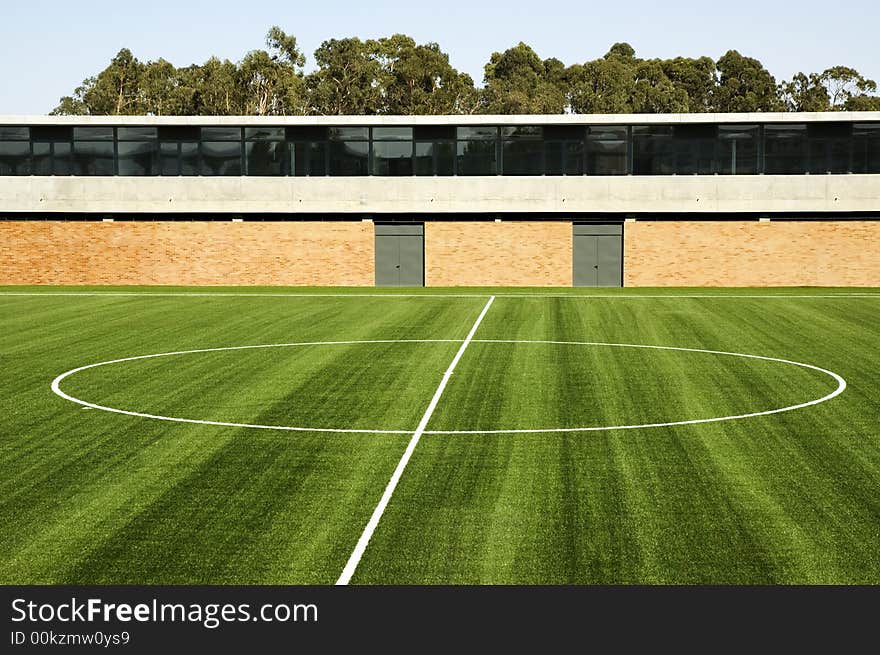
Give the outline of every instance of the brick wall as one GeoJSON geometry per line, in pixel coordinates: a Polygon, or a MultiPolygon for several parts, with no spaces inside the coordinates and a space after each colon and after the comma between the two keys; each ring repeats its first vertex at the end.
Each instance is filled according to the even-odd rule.
{"type": "Polygon", "coordinates": [[[711,222],[677,221],[640,221],[624,225],[624,279],[627,286],[880,286],[880,221],[775,221],[763,223],[756,221],[711,222]]]}
{"type": "Polygon", "coordinates": [[[0,221],[0,284],[139,285],[374,285],[374,237],[372,224],[359,222],[130,222],[0,221]]]}
{"type": "Polygon", "coordinates": [[[559,221],[509,222],[487,222],[431,221],[425,223],[425,274],[427,286],[572,286],[572,223],[559,221]]]}
{"type": "MultiPolygon", "coordinates": [[[[360,222],[152,222],[0,221],[0,284],[319,285],[374,285],[374,225],[360,222]]],[[[624,224],[624,285],[628,286],[880,286],[880,221],[730,221],[642,221],[624,224]]],[[[500,222],[426,221],[426,283],[430,286],[571,286],[572,223],[568,221],[500,222]]]]}

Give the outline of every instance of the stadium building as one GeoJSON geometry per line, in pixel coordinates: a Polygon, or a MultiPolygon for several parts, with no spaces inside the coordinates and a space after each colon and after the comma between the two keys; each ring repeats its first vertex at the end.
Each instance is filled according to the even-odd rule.
{"type": "Polygon", "coordinates": [[[834,113],[638,115],[296,117],[0,117],[0,284],[475,286],[880,286],[880,112],[834,113]]]}

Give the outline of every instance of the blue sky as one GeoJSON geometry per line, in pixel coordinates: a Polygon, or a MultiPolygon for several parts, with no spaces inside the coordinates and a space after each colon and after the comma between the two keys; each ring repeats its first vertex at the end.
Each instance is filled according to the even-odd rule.
{"type": "Polygon", "coordinates": [[[179,66],[206,60],[212,54],[237,61],[246,51],[263,46],[265,32],[275,23],[296,36],[312,67],[312,53],[324,39],[348,36],[375,38],[403,31],[420,42],[435,41],[450,55],[453,65],[482,81],[482,67],[492,53],[525,40],[544,58],[554,56],[569,64],[599,57],[617,40],[631,43],[640,57],[719,56],[732,47],[761,60],[780,81],[798,71],[820,71],[833,65],[849,65],[875,80],[880,79],[880,49],[878,45],[879,2],[857,1],[836,4],[803,0],[796,3],[744,0],[735,3],[634,1],[620,2],[490,0],[483,2],[451,0],[441,3],[410,1],[380,2],[234,2],[226,0],[195,2],[160,0],[132,3],[104,0],[57,1],[35,0],[4,0],[0,20],[0,114],[47,113],[84,78],[101,70],[119,49],[127,46],[142,60],[164,57],[179,66]]]}

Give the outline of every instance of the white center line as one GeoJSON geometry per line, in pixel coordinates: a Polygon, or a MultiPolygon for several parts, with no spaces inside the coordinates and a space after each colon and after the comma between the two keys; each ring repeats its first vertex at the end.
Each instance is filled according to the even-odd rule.
{"type": "Polygon", "coordinates": [[[495,299],[495,296],[491,296],[479,315],[444,374],[427,408],[410,440],[387,485],[378,504],[374,510],[340,576],[335,585],[347,585],[351,579],[393,494],[405,468],[427,425],[452,374],[463,354],[472,340],[481,322],[495,299]]]}

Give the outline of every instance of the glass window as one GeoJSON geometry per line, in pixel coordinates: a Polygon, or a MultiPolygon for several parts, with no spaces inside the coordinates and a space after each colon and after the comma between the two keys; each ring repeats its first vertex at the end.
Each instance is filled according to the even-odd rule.
{"type": "Polygon", "coordinates": [[[184,142],[179,144],[179,175],[186,176],[196,176],[200,174],[199,157],[199,144],[194,142],[184,142]]]}
{"type": "Polygon", "coordinates": [[[455,146],[455,141],[436,141],[434,142],[416,142],[415,147],[415,160],[414,167],[416,175],[423,176],[437,175],[442,176],[450,176],[454,174],[455,146]]]}
{"type": "Polygon", "coordinates": [[[257,176],[279,176],[285,174],[283,165],[286,158],[284,141],[256,141],[246,143],[245,147],[247,166],[247,174],[257,176]]]}
{"type": "Polygon", "coordinates": [[[289,159],[289,167],[290,175],[295,176],[306,176],[308,172],[308,143],[288,143],[289,159]]]}
{"type": "Polygon", "coordinates": [[[633,173],[639,175],[670,175],[676,172],[675,167],[675,145],[673,141],[673,126],[658,125],[656,126],[635,126],[632,131],[633,145],[633,173]]]}
{"type": "Polygon", "coordinates": [[[627,173],[627,128],[620,126],[597,126],[588,128],[585,156],[585,173],[593,175],[622,175],[627,173]]]}
{"type": "Polygon", "coordinates": [[[413,137],[413,128],[409,127],[377,127],[373,129],[373,140],[398,141],[411,141],[413,137]]]}
{"type": "Polygon", "coordinates": [[[379,141],[373,143],[373,159],[372,174],[379,176],[408,176],[413,175],[413,164],[412,160],[413,146],[412,141],[393,141],[385,142],[379,141]]]}
{"type": "Polygon", "coordinates": [[[327,130],[330,140],[369,140],[369,128],[365,127],[332,127],[327,130]]]}
{"type": "Polygon", "coordinates": [[[31,145],[33,149],[32,168],[33,175],[41,175],[45,176],[52,175],[52,144],[47,142],[35,142],[31,145]]]}
{"type": "Polygon", "coordinates": [[[500,130],[502,138],[531,138],[540,139],[543,135],[543,128],[540,126],[502,126],[500,130]]]}
{"type": "Polygon", "coordinates": [[[715,150],[718,138],[717,126],[710,124],[692,124],[673,126],[673,140],[674,158],[672,168],[674,174],[711,174],[715,172],[715,165],[716,161],[715,150]]]}
{"type": "Polygon", "coordinates": [[[237,127],[201,127],[201,141],[236,141],[241,140],[241,129],[237,127]]]}
{"type": "Polygon", "coordinates": [[[114,157],[114,143],[105,141],[74,141],[74,160],[73,175],[93,176],[111,176],[115,174],[114,157]]]}
{"type": "Polygon", "coordinates": [[[853,163],[852,172],[857,173],[880,173],[880,123],[876,124],[854,124],[853,129],[853,163]]]}
{"type": "Polygon", "coordinates": [[[765,165],[764,172],[768,174],[804,174],[807,169],[807,132],[805,124],[784,124],[782,125],[766,125],[764,129],[765,137],[765,165]]]}
{"type": "Polygon", "coordinates": [[[119,127],[117,130],[117,139],[120,141],[141,141],[154,140],[158,138],[158,129],[155,127],[119,127]]]}
{"type": "Polygon", "coordinates": [[[495,175],[497,172],[495,139],[488,141],[457,141],[457,175],[495,175]]]}
{"type": "Polygon", "coordinates": [[[329,175],[334,176],[360,176],[368,174],[369,143],[365,141],[335,141],[330,143],[330,168],[329,175]]]}
{"type": "Polygon", "coordinates": [[[543,141],[537,140],[518,139],[503,141],[502,162],[503,175],[544,175],[544,167],[543,154],[544,146],[543,141]]]}
{"type": "MultiPolygon", "coordinates": [[[[123,176],[147,176],[157,174],[156,155],[158,150],[157,143],[153,141],[139,142],[130,141],[117,143],[118,153],[118,175],[123,176]]],[[[175,154],[175,164],[176,162],[176,151],[175,154]]]]}
{"type": "Polygon", "coordinates": [[[239,141],[202,141],[201,146],[201,174],[207,176],[230,176],[241,175],[241,150],[239,141]]]}
{"type": "Polygon", "coordinates": [[[497,136],[497,128],[490,126],[476,126],[472,127],[458,127],[456,131],[456,138],[460,140],[486,140],[495,139],[497,136]]]}
{"type": "Polygon", "coordinates": [[[584,175],[584,142],[580,140],[568,140],[566,141],[546,141],[545,146],[545,169],[547,175],[584,175]]]}
{"type": "Polygon", "coordinates": [[[245,128],[245,136],[246,140],[285,140],[285,128],[281,127],[257,127],[255,128],[245,128]]]}
{"type": "Polygon", "coordinates": [[[852,123],[810,123],[807,129],[809,159],[808,168],[809,172],[814,174],[833,173],[847,173],[850,169],[850,152],[852,136],[852,123]]]}
{"type": "Polygon", "coordinates": [[[113,141],[113,127],[75,127],[73,130],[73,140],[96,141],[113,141]]]}
{"type": "Polygon", "coordinates": [[[176,176],[180,174],[179,163],[179,144],[175,142],[164,142],[160,144],[159,155],[159,174],[165,176],[176,176]]]}
{"type": "Polygon", "coordinates": [[[721,174],[729,175],[758,174],[758,155],[759,127],[755,125],[721,125],[718,129],[719,148],[717,172],[721,174]]]}
{"type": "Polygon", "coordinates": [[[30,175],[30,143],[27,141],[0,141],[0,176],[30,175]]]}
{"type": "Polygon", "coordinates": [[[30,139],[30,130],[28,127],[12,126],[0,126],[0,141],[25,140],[25,141],[30,139]]]}
{"type": "Polygon", "coordinates": [[[52,175],[71,175],[73,168],[71,145],[69,142],[63,142],[59,141],[52,144],[52,175]]]}
{"type": "Polygon", "coordinates": [[[328,169],[328,147],[326,142],[310,142],[308,145],[309,171],[309,176],[326,176],[328,169]]]}

